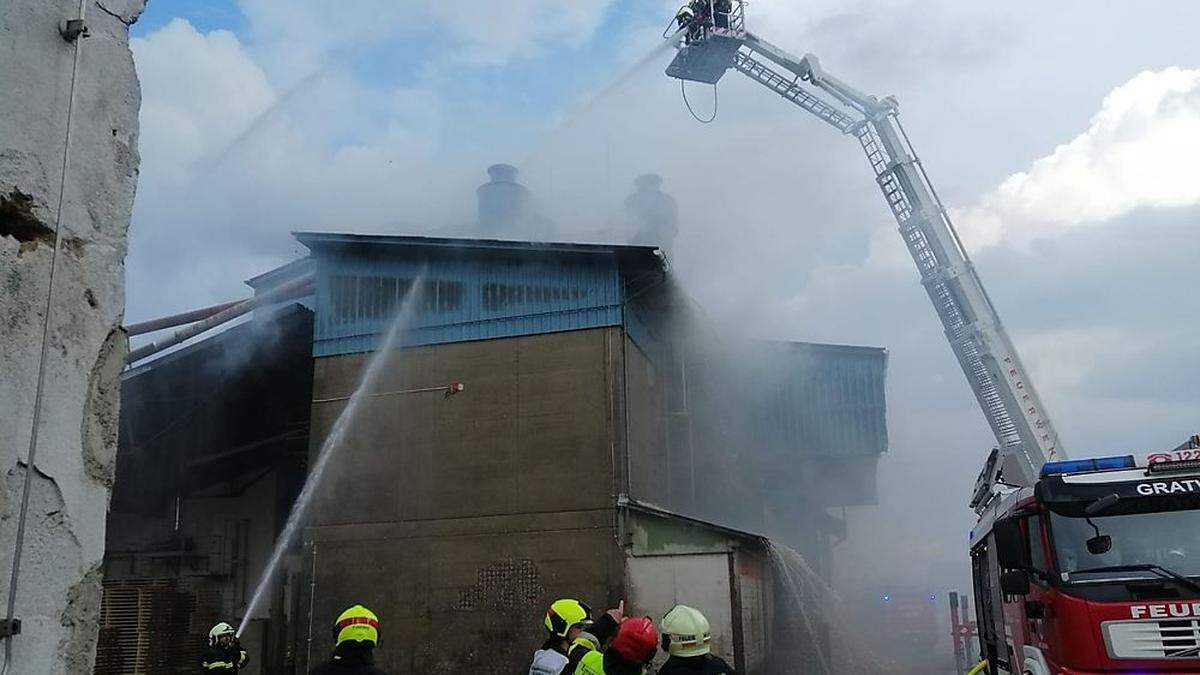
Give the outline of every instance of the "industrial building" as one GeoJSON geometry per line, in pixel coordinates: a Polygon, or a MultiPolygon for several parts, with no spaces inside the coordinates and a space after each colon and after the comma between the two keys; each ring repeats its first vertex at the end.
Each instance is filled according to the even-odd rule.
{"type": "MultiPolygon", "coordinates": [[[[117,485],[109,527],[101,653],[142,654],[152,642],[182,655],[217,618],[240,618],[306,470],[312,463],[404,301],[414,293],[415,307],[399,330],[399,342],[334,452],[301,538],[245,637],[254,659],[250,672],[301,673],[327,657],[332,645],[328,625],[348,604],[365,603],[382,617],[379,664],[387,672],[520,672],[543,637],[544,608],[557,597],[576,596],[599,608],[625,600],[629,611],[659,618],[677,602],[702,607],[714,625],[715,649],[743,673],[774,672],[766,655],[809,654],[825,637],[786,613],[771,565],[771,545],[797,548],[819,573],[847,528],[840,508],[874,502],[875,461],[886,448],[884,385],[887,358],[884,349],[751,340],[724,335],[678,287],[660,246],[305,232],[296,235],[310,256],[251,280],[259,297],[308,277],[312,294],[295,303],[260,305],[251,321],[126,372],[117,485]],[[168,639],[150,616],[170,617],[176,627],[168,639]],[[439,394],[452,382],[465,387],[452,397],[439,394]],[[150,475],[173,478],[149,490],[150,475]]],[[[519,188],[509,171],[493,171],[493,186],[481,191],[481,227],[505,197],[496,176],[519,188]]]]}
{"type": "MultiPolygon", "coordinates": [[[[235,616],[246,603],[305,476],[312,369],[311,349],[312,313],[302,305],[290,303],[265,312],[243,324],[124,373],[116,479],[108,517],[96,674],[194,672],[211,624],[235,616]]],[[[281,634],[282,599],[274,596],[265,614],[243,636],[259,662],[284,662],[288,636],[281,634]]]]}

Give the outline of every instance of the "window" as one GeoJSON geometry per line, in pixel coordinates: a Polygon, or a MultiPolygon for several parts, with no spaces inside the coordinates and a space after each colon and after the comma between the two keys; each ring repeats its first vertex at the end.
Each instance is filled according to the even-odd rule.
{"type": "MultiPolygon", "coordinates": [[[[331,315],[336,323],[345,323],[361,320],[377,321],[391,319],[400,308],[402,302],[412,289],[414,279],[385,276],[367,276],[337,275],[330,278],[330,291],[331,315]]],[[[465,286],[462,282],[445,280],[434,280],[425,282],[418,312],[426,314],[446,313],[461,309],[465,300],[465,286]]]]}
{"type": "Polygon", "coordinates": [[[977,624],[980,636],[985,652],[984,657],[994,659],[997,655],[998,635],[1002,634],[1003,622],[996,620],[997,613],[993,606],[997,596],[993,591],[993,586],[990,574],[990,543],[986,540],[971,551],[971,557],[974,591],[976,601],[975,606],[977,624]]]}
{"type": "Polygon", "coordinates": [[[578,288],[566,288],[541,285],[484,283],[481,288],[481,296],[483,307],[486,311],[497,312],[521,305],[533,303],[541,304],[558,303],[567,300],[578,301],[586,296],[586,291],[578,288]]]}
{"type": "Polygon", "coordinates": [[[343,323],[354,320],[357,316],[357,277],[340,275],[330,277],[329,291],[332,316],[337,323],[343,323]]]}
{"type": "MultiPolygon", "coordinates": [[[[1043,539],[1043,528],[1040,514],[1035,514],[1027,517],[1027,540],[1030,553],[1031,566],[1035,570],[1046,573],[1050,571],[1043,539]]],[[[1034,581],[1042,581],[1037,575],[1032,575],[1034,581]]]]}
{"type": "Polygon", "coordinates": [[[363,316],[367,318],[384,318],[392,316],[397,307],[399,286],[402,282],[406,291],[411,282],[407,279],[401,280],[391,277],[375,277],[362,277],[359,281],[359,304],[363,316]]]}

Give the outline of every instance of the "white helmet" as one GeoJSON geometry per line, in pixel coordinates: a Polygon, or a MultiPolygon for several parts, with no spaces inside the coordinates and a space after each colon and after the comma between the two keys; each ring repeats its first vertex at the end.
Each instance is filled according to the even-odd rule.
{"type": "Polygon", "coordinates": [[[219,638],[226,635],[236,635],[236,631],[233,626],[226,622],[219,622],[211,628],[208,635],[210,645],[216,644],[219,638]]]}
{"type": "Polygon", "coordinates": [[[661,625],[663,647],[670,655],[684,657],[700,656],[710,653],[711,634],[709,622],[699,610],[683,605],[677,605],[665,615],[661,625]]]}

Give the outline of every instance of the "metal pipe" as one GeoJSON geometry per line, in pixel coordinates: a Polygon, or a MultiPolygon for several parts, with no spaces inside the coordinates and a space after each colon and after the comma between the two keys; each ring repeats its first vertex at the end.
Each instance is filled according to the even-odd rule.
{"type": "MultiPolygon", "coordinates": [[[[448,385],[434,387],[430,387],[365,394],[364,397],[377,397],[423,393],[435,392],[442,391],[448,397],[464,390],[465,386],[462,382],[455,382],[448,385]]],[[[349,400],[353,395],[344,396],[313,400],[312,404],[327,403],[349,400]]]]}
{"type": "Polygon", "coordinates": [[[313,276],[307,275],[283,284],[272,290],[240,302],[205,319],[178,331],[166,339],[148,344],[129,352],[125,361],[128,365],[169,348],[238,317],[262,305],[304,295],[311,293],[313,276]]]}
{"type": "Polygon", "coordinates": [[[185,324],[188,324],[208,318],[243,301],[236,300],[228,302],[150,320],[125,326],[125,330],[128,336],[135,336],[185,324]]]}
{"type": "Polygon", "coordinates": [[[314,539],[311,550],[312,556],[312,564],[310,574],[310,601],[308,611],[308,629],[307,636],[306,653],[304,666],[306,670],[313,670],[311,664],[313,614],[315,603],[316,574],[317,556],[317,542],[314,539]]]}

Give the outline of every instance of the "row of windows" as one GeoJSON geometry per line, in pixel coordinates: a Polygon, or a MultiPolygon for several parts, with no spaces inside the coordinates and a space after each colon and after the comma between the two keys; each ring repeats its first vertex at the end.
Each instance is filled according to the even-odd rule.
{"type": "MultiPolygon", "coordinates": [[[[397,310],[399,305],[412,289],[414,282],[412,278],[337,275],[331,277],[329,285],[330,314],[336,322],[391,317],[397,310]]],[[[523,284],[505,284],[488,282],[479,287],[482,308],[488,312],[499,312],[519,305],[576,302],[588,297],[585,289],[558,286],[523,284]]],[[[419,311],[423,314],[443,314],[459,310],[465,302],[468,287],[463,282],[448,280],[430,280],[423,282],[419,311]]]]}

